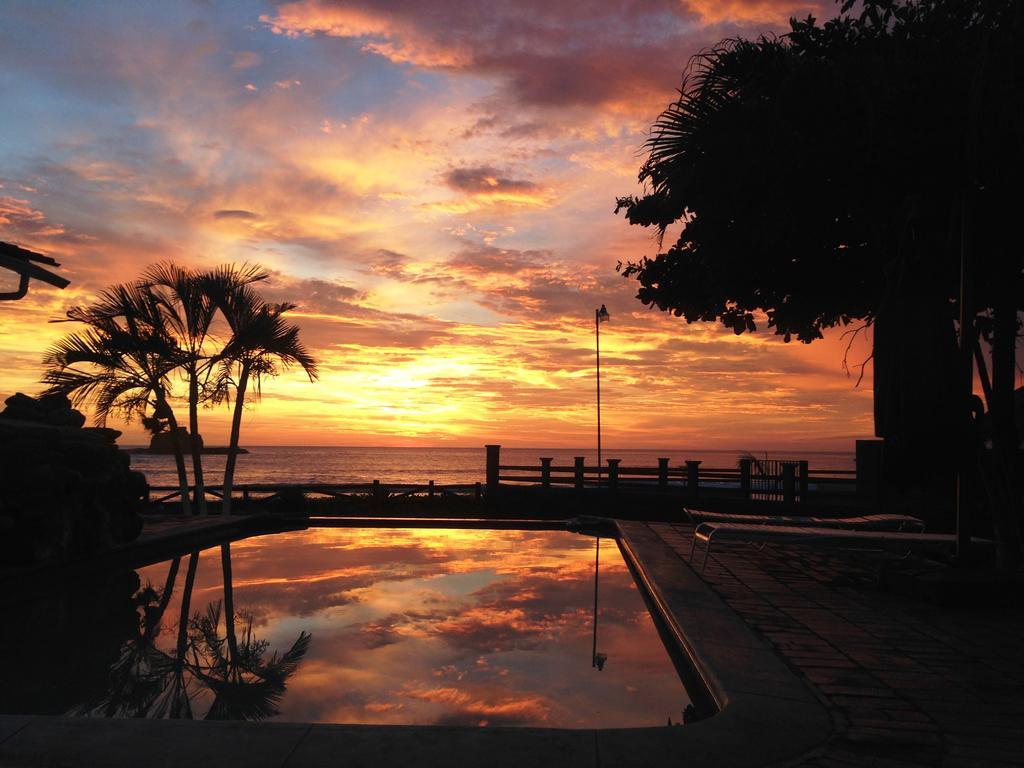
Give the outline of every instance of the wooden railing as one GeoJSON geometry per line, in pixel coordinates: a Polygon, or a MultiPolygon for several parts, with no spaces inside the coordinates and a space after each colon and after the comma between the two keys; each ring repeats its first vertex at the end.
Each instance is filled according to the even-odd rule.
{"type": "MultiPolygon", "coordinates": [[[[483,494],[482,484],[478,482],[466,484],[436,484],[433,480],[423,484],[385,483],[375,480],[369,483],[323,484],[289,484],[255,483],[235,484],[232,489],[232,502],[238,501],[244,504],[250,502],[267,502],[294,494],[301,494],[307,498],[347,498],[362,497],[380,499],[411,497],[439,498],[457,496],[481,499],[483,494]]],[[[181,490],[179,485],[149,486],[149,503],[162,504],[180,500],[181,490]]],[[[224,487],[207,485],[204,489],[208,499],[216,500],[224,497],[224,487]]],[[[194,495],[194,487],[189,487],[189,493],[194,495]]]]}
{"type": "Polygon", "coordinates": [[[856,470],[811,470],[807,461],[757,461],[743,458],[737,467],[703,467],[700,460],[687,460],[680,466],[672,467],[669,458],[659,458],[657,467],[622,466],[620,458],[607,459],[607,466],[587,465],[585,457],[575,457],[572,465],[555,465],[553,457],[539,457],[539,465],[504,465],[500,463],[500,446],[490,444],[487,448],[487,493],[497,493],[502,485],[517,486],[539,486],[543,488],[605,489],[614,492],[672,492],[695,496],[706,490],[729,491],[743,498],[774,501],[797,502],[806,500],[811,493],[853,493],[856,485],[856,470]]]}
{"type": "MultiPolygon", "coordinates": [[[[607,459],[607,466],[587,465],[585,457],[575,457],[572,464],[554,464],[554,457],[540,457],[537,465],[504,465],[500,463],[500,445],[487,445],[486,483],[437,484],[433,481],[421,484],[373,482],[369,483],[307,484],[242,483],[233,486],[232,503],[262,502],[295,497],[337,499],[369,498],[381,500],[406,497],[468,497],[480,501],[485,495],[496,500],[502,487],[576,490],[580,492],[643,493],[673,494],[693,498],[706,494],[732,498],[797,503],[807,501],[809,497],[852,496],[857,490],[857,472],[853,470],[812,470],[807,461],[759,461],[743,458],[736,467],[705,467],[700,460],[688,460],[673,468],[669,458],[659,458],[657,467],[622,466],[620,458],[607,459]]],[[[181,498],[179,485],[150,486],[149,501],[153,504],[166,504],[181,498]]],[[[207,497],[213,500],[223,499],[223,486],[205,486],[207,497]]]]}

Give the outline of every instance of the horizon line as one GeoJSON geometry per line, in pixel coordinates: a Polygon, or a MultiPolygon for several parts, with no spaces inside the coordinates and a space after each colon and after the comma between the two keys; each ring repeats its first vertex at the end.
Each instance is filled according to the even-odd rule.
{"type": "MultiPolygon", "coordinates": [[[[241,448],[314,448],[416,450],[431,449],[454,450],[483,450],[487,444],[457,446],[445,445],[358,445],[318,444],[249,444],[241,448]]],[[[783,448],[775,447],[751,449],[747,448],[672,448],[661,446],[657,447],[619,447],[612,450],[635,451],[700,451],[716,453],[748,452],[753,453],[760,451],[773,452],[800,450],[811,453],[836,454],[855,453],[855,448],[849,450],[793,448],[783,448]]],[[[596,448],[589,448],[578,446],[532,446],[500,445],[510,450],[580,450],[596,452],[596,448]]],[[[120,448],[148,448],[145,444],[126,443],[120,448]]],[[[210,444],[207,448],[224,446],[210,444]]],[[[608,449],[602,448],[602,453],[608,453],[608,449]]],[[[186,456],[191,452],[185,451],[186,456]]]]}

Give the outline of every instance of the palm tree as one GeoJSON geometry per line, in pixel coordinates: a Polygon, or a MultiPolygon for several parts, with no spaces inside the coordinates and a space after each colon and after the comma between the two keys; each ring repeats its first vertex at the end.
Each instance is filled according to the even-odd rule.
{"type": "Polygon", "coordinates": [[[198,414],[201,392],[205,393],[205,382],[200,381],[204,374],[209,375],[209,357],[205,348],[216,308],[202,289],[202,285],[195,272],[170,263],[163,263],[150,267],[144,274],[142,280],[147,289],[157,297],[166,316],[166,323],[183,350],[182,366],[188,386],[189,429],[193,470],[195,507],[199,514],[206,514],[205,488],[200,447],[196,438],[199,434],[198,414]]]}
{"type": "Polygon", "coordinates": [[[199,434],[198,411],[201,401],[215,398],[215,393],[210,391],[210,376],[220,357],[206,348],[217,309],[208,288],[221,279],[229,289],[266,279],[269,275],[260,267],[223,268],[209,274],[200,273],[169,263],[152,266],[144,273],[143,280],[150,289],[160,297],[169,327],[185,352],[182,367],[188,383],[189,421],[196,505],[200,514],[206,514],[205,488],[200,447],[195,437],[199,434]]]}
{"type": "Polygon", "coordinates": [[[296,364],[305,371],[311,382],[317,379],[316,362],[298,338],[299,328],[284,321],[282,315],[296,306],[291,304],[275,304],[264,302],[247,282],[240,282],[237,275],[249,269],[232,267],[217,270],[209,275],[206,289],[230,326],[231,336],[220,356],[221,369],[218,389],[226,399],[233,385],[235,395],[229,449],[226,462],[223,493],[223,514],[229,514],[231,509],[233,481],[238,449],[241,418],[248,389],[252,383],[258,400],[263,377],[277,375],[280,366],[286,369],[296,364]]]}
{"type": "Polygon", "coordinates": [[[165,326],[165,316],[156,297],[139,282],[115,286],[103,292],[98,302],[90,306],[69,309],[66,321],[84,323],[86,330],[65,336],[46,352],[42,361],[46,370],[42,381],[48,385],[47,394],[62,394],[69,397],[77,407],[90,401],[94,407],[96,424],[103,426],[110,414],[119,414],[129,421],[136,416],[144,417],[151,408],[155,419],[167,422],[174,437],[175,460],[181,491],[183,513],[189,514],[188,483],[177,422],[169,402],[170,374],[182,364],[183,353],[165,326]]]}

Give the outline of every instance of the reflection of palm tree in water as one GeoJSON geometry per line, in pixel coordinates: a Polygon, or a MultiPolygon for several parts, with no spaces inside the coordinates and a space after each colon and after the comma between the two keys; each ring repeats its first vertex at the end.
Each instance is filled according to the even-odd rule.
{"type": "Polygon", "coordinates": [[[135,597],[143,613],[138,635],[124,645],[119,661],[111,668],[106,692],[101,700],[73,708],[68,714],[114,717],[193,719],[193,700],[209,691],[214,697],[205,719],[261,719],[278,714],[277,706],[285,692],[287,680],[297,669],[309,646],[311,636],[303,631],[288,651],[280,656],[275,652],[268,661],[264,659],[269,643],[254,637],[250,618],[240,643],[237,637],[229,543],[221,548],[225,599],[209,605],[204,616],[198,612],[190,619],[191,600],[199,557],[198,551],[190,554],[182,596],[174,655],[157,648],[155,643],[180,567],[180,557],[172,561],[163,591],[159,596],[149,585],[135,597]],[[219,635],[222,605],[225,609],[225,637],[219,635]]]}
{"type": "Polygon", "coordinates": [[[154,646],[160,630],[162,618],[169,602],[180,565],[180,558],[175,558],[171,563],[162,593],[158,594],[149,584],[135,596],[136,605],[142,612],[138,633],[122,646],[120,655],[108,674],[105,695],[99,700],[81,704],[71,709],[68,714],[110,717],[145,717],[166,686],[166,679],[170,671],[169,657],[154,646]]]}
{"type": "Polygon", "coordinates": [[[263,659],[270,643],[257,639],[252,632],[252,617],[248,616],[240,639],[237,634],[229,542],[221,546],[224,581],[224,612],[225,636],[219,634],[221,602],[208,605],[205,617],[196,616],[192,623],[193,675],[214,694],[214,699],[206,715],[207,719],[259,720],[278,714],[277,707],[285,692],[287,680],[297,669],[309,646],[311,635],[303,631],[289,650],[280,656],[275,651],[269,660],[263,659]]]}
{"type": "Polygon", "coordinates": [[[147,711],[135,716],[159,719],[192,719],[191,700],[188,690],[187,666],[189,614],[192,594],[199,557],[199,552],[195,551],[190,554],[179,615],[178,634],[174,657],[167,657],[167,671],[164,677],[164,685],[157,699],[147,711]]]}

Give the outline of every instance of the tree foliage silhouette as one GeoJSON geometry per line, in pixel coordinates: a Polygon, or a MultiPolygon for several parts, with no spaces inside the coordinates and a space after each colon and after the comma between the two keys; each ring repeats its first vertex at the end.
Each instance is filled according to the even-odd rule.
{"type": "Polygon", "coordinates": [[[188,483],[176,418],[169,401],[173,373],[186,359],[166,325],[166,318],[158,298],[140,283],[115,286],[103,292],[94,304],[70,309],[65,320],[85,324],[85,330],[67,335],[45,353],[43,383],[48,385],[47,392],[67,395],[77,407],[87,403],[92,404],[96,422],[103,426],[110,415],[118,415],[129,421],[136,417],[142,417],[148,429],[155,430],[161,422],[167,422],[173,435],[174,452],[184,512],[189,513],[188,483]]]}
{"type": "MultiPolygon", "coordinates": [[[[996,448],[989,486],[1001,488],[994,513],[1020,503],[1012,472],[1018,441],[1013,415],[1014,351],[1024,299],[1021,251],[1012,232],[1014,191],[1024,165],[1022,92],[1024,7],[1010,0],[863,0],[855,13],[847,0],[839,17],[820,25],[812,18],[793,22],[786,36],[728,40],[692,59],[677,100],[655,122],[639,177],[647,193],[617,200],[630,223],[657,228],[659,247],[671,227],[681,226],[679,236],[662,253],[620,266],[625,276],[638,280],[640,301],[692,321],[719,321],[738,334],[757,330],[760,316],[774,333],[809,343],[821,337],[823,329],[855,323],[873,326],[876,387],[876,432],[911,447],[950,445],[950,434],[963,443],[968,410],[957,367],[956,320],[959,308],[961,256],[966,253],[974,290],[966,315],[976,320],[967,338],[990,341],[992,372],[982,369],[996,448]]],[[[1004,539],[1019,543],[1017,514],[996,521],[1004,539]]]]}

